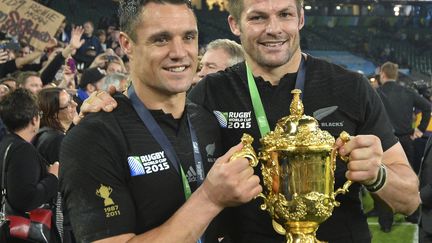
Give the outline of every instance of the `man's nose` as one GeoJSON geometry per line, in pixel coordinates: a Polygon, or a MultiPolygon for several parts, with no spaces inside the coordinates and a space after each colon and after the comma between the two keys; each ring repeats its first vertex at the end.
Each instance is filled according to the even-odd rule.
{"type": "Polygon", "coordinates": [[[268,23],[266,29],[266,33],[271,34],[280,34],[281,32],[281,24],[277,17],[275,16],[270,16],[268,20],[268,23]]]}
{"type": "Polygon", "coordinates": [[[170,58],[175,59],[180,59],[185,57],[187,52],[185,44],[182,39],[178,38],[174,38],[170,46],[170,52],[169,54],[170,58]]]}

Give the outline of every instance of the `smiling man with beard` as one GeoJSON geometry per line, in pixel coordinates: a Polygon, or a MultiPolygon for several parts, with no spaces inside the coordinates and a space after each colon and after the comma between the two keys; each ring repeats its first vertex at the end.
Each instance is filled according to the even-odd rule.
{"type": "MultiPolygon", "coordinates": [[[[189,95],[191,100],[202,105],[216,116],[222,129],[222,139],[225,150],[238,143],[243,133],[249,133],[255,138],[254,149],[259,149],[259,138],[274,128],[277,120],[290,114],[289,109],[292,97],[291,91],[295,88],[302,89],[305,115],[316,115],[323,129],[338,137],[343,130],[354,136],[347,144],[337,143],[340,154],[349,156],[349,164],[337,161],[335,189],[341,187],[348,178],[354,182],[348,194],[336,197],[342,204],[335,209],[332,216],[319,227],[316,238],[333,243],[370,242],[371,238],[366,218],[363,213],[359,193],[362,186],[366,187],[372,194],[386,203],[393,211],[409,215],[419,206],[418,179],[410,167],[400,144],[394,136],[388,119],[380,99],[362,75],[301,52],[300,47],[300,31],[304,25],[303,0],[231,0],[227,3],[230,14],[228,21],[232,32],[240,38],[246,61],[220,72],[207,76],[194,87],[189,95]],[[264,114],[260,114],[259,105],[263,106],[264,114]],[[249,92],[256,87],[258,93],[249,92]],[[339,124],[339,126],[326,126],[326,124],[339,124]],[[252,74],[248,79],[247,71],[252,74]],[[253,106],[251,100],[257,101],[253,106]]],[[[255,199],[249,203],[229,210],[231,218],[226,224],[228,236],[236,243],[286,242],[285,236],[277,235],[273,229],[270,216],[267,212],[260,210],[262,199],[255,199]]],[[[254,173],[260,176],[260,170],[258,166],[254,173]]]]}

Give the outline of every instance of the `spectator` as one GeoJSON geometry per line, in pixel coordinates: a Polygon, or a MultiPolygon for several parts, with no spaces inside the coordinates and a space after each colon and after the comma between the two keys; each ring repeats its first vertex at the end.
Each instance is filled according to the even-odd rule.
{"type": "Polygon", "coordinates": [[[125,73],[126,71],[125,67],[122,60],[118,56],[114,55],[109,55],[108,57],[107,55],[106,72],[108,74],[121,73],[125,73]]]}
{"type": "Polygon", "coordinates": [[[84,66],[87,67],[89,66],[96,56],[102,53],[102,48],[98,39],[93,33],[94,31],[93,23],[90,21],[88,21],[84,23],[84,33],[82,37],[83,41],[84,39],[84,44],[79,48],[76,55],[75,54],[75,59],[79,62],[84,63],[84,66]]]}
{"type": "Polygon", "coordinates": [[[37,95],[37,93],[41,90],[43,85],[40,76],[37,72],[27,71],[19,74],[17,80],[18,87],[19,87],[30,90],[33,94],[37,95]]]}
{"type": "Polygon", "coordinates": [[[112,50],[109,50],[105,53],[101,54],[97,56],[90,66],[90,68],[97,67],[98,67],[105,70],[107,74],[120,73],[126,73],[126,69],[124,64],[121,58],[112,52],[112,50]]]}
{"type": "Polygon", "coordinates": [[[31,46],[27,44],[22,44],[21,48],[19,52],[19,57],[24,57],[32,53],[33,51],[31,46]]]}
{"type": "Polygon", "coordinates": [[[120,31],[117,29],[109,28],[107,32],[108,37],[107,40],[107,48],[113,49],[114,50],[121,45],[119,45],[119,41],[120,31]]]}
{"type": "Polygon", "coordinates": [[[108,74],[105,78],[105,82],[103,87],[103,91],[104,90],[108,92],[114,88],[116,91],[121,92],[125,91],[126,90],[128,86],[128,82],[127,77],[125,74],[119,73],[111,73],[113,74],[108,74]],[[111,87],[112,85],[112,89],[111,87]]]}
{"type": "Polygon", "coordinates": [[[64,47],[69,43],[71,37],[70,34],[70,27],[68,32],[66,29],[67,25],[66,18],[61,24],[58,29],[55,35],[55,37],[57,40],[59,44],[59,46],[64,47]]]}
{"type": "Polygon", "coordinates": [[[59,160],[60,148],[61,143],[66,133],[72,125],[73,121],[77,115],[76,107],[77,105],[70,94],[69,95],[65,89],[55,87],[53,88],[47,88],[38,93],[38,104],[40,109],[43,113],[40,124],[41,128],[33,142],[41,155],[51,164],[59,160]]]}
{"type": "MultiPolygon", "coordinates": [[[[0,154],[3,159],[6,152],[6,148],[11,144],[6,159],[6,175],[0,175],[6,177],[7,201],[11,207],[18,212],[24,214],[24,213],[37,208],[44,204],[52,204],[57,195],[58,178],[57,180],[59,164],[55,163],[50,166],[37,151],[31,143],[39,128],[41,113],[40,115],[35,96],[25,89],[17,89],[0,102],[0,115],[4,123],[10,132],[4,137],[0,143],[0,154]]],[[[51,238],[51,242],[55,243],[61,242],[55,225],[52,225],[51,238]]],[[[17,239],[13,239],[11,243],[20,242],[27,242],[17,239]]]]}
{"type": "Polygon", "coordinates": [[[106,34],[106,33],[103,29],[99,29],[96,31],[96,35],[99,41],[102,48],[102,51],[105,52],[107,48],[106,39],[107,39],[106,34]]]}
{"type": "Polygon", "coordinates": [[[17,87],[16,80],[15,78],[8,76],[10,77],[7,77],[0,79],[0,84],[4,84],[5,85],[9,88],[11,92],[15,90],[16,90],[17,87]]]}
{"type": "MultiPolygon", "coordinates": [[[[41,128],[35,137],[32,142],[38,151],[50,165],[60,160],[59,160],[60,148],[62,141],[73,122],[78,115],[76,109],[77,104],[73,100],[72,96],[63,89],[54,87],[55,88],[44,88],[38,95],[38,105],[43,114],[40,123],[41,128]]],[[[73,234],[70,226],[68,214],[63,214],[60,197],[60,194],[57,204],[57,227],[62,236],[63,242],[73,242],[73,234]]]]}
{"type": "Polygon", "coordinates": [[[218,71],[226,69],[226,68],[238,63],[244,61],[244,56],[242,48],[239,44],[234,41],[226,39],[218,39],[211,42],[207,45],[206,50],[201,60],[201,69],[197,74],[200,80],[201,79],[210,73],[214,73],[218,71]]]}

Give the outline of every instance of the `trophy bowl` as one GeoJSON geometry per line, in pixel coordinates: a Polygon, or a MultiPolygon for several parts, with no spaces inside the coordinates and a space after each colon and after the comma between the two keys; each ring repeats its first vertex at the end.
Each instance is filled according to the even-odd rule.
{"type": "MultiPolygon", "coordinates": [[[[346,193],[352,182],[348,180],[340,189],[334,190],[334,173],[336,165],[337,150],[334,145],[336,140],[329,132],[320,130],[317,120],[312,117],[304,115],[303,105],[300,98],[301,91],[296,89],[292,91],[294,96],[290,108],[290,115],[282,118],[277,122],[275,129],[267,134],[260,140],[261,148],[257,157],[251,145],[253,139],[249,134],[244,134],[242,140],[244,146],[242,150],[232,156],[234,157],[246,157],[251,161],[251,165],[255,166],[258,160],[261,164],[264,187],[263,193],[258,196],[263,198],[264,202],[261,206],[261,210],[267,210],[271,215],[274,229],[280,234],[285,235],[288,243],[310,243],[321,242],[316,237],[316,231],[321,223],[330,217],[335,207],[340,205],[335,199],[336,195],[346,193]]],[[[349,135],[343,131],[340,136],[343,142],[349,141],[349,135]]],[[[345,162],[348,158],[342,158],[345,162]]]]}

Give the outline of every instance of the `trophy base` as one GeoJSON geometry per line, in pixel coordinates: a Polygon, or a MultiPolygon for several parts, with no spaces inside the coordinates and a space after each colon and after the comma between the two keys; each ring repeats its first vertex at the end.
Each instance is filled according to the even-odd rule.
{"type": "Polygon", "coordinates": [[[326,242],[318,240],[316,237],[316,229],[317,231],[319,225],[315,222],[292,222],[287,224],[287,229],[286,233],[287,243],[326,243],[326,242]]]}

